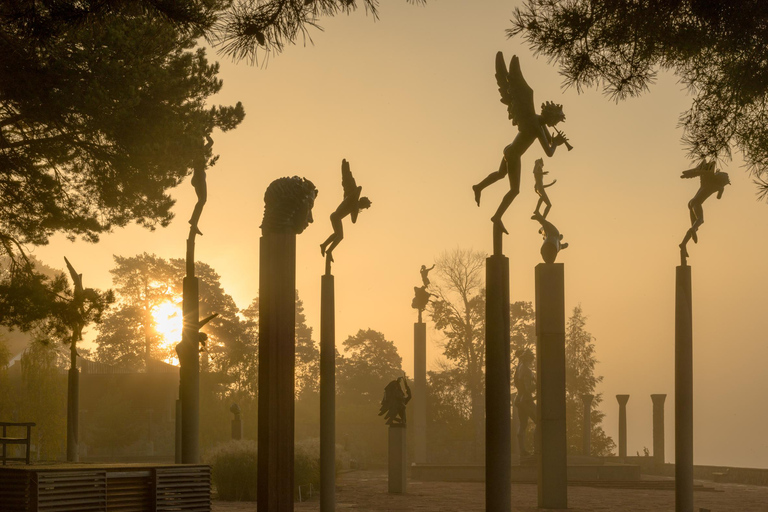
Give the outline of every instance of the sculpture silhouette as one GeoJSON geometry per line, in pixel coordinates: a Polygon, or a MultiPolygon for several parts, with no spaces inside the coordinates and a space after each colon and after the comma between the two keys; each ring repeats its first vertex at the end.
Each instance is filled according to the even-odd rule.
{"type": "Polygon", "coordinates": [[[689,256],[687,250],[687,243],[691,238],[696,244],[698,240],[697,234],[698,228],[704,223],[703,208],[703,202],[717,191],[717,199],[721,199],[725,186],[730,184],[729,175],[726,173],[715,169],[716,162],[714,160],[708,163],[705,159],[696,167],[682,172],[681,178],[686,179],[700,177],[700,187],[695,196],[689,201],[688,206],[690,212],[691,226],[686,233],[680,245],[682,266],[687,264],[686,258],[689,256]]]}
{"type": "Polygon", "coordinates": [[[386,386],[384,395],[378,416],[385,415],[386,424],[391,425],[395,424],[406,425],[406,404],[411,400],[412,395],[405,376],[404,376],[392,381],[386,386]],[[405,393],[400,384],[401,380],[405,388],[405,393]]]}
{"type": "Polygon", "coordinates": [[[428,277],[429,272],[436,267],[434,263],[432,267],[428,268],[424,265],[421,266],[420,273],[424,287],[428,287],[430,283],[430,281],[428,277]]]}
{"type": "Polygon", "coordinates": [[[309,224],[313,222],[312,209],[318,192],[312,182],[304,178],[294,176],[280,178],[272,182],[268,187],[265,193],[265,210],[261,228],[263,234],[301,234],[309,224]]]}
{"type": "Polygon", "coordinates": [[[412,308],[417,309],[418,311],[418,320],[420,324],[422,321],[422,313],[426,308],[429,302],[430,297],[434,295],[426,291],[426,285],[420,287],[414,287],[414,297],[412,301],[412,308]]]}
{"type": "Polygon", "coordinates": [[[343,228],[342,219],[348,215],[350,216],[352,223],[356,223],[357,217],[360,210],[369,208],[372,202],[366,197],[361,197],[362,186],[357,186],[350,170],[349,163],[344,159],[342,162],[342,184],[344,195],[342,202],[338,207],[330,216],[331,223],[334,231],[320,246],[322,255],[327,257],[329,261],[333,261],[332,252],[335,248],[343,239],[343,228]]]}
{"type": "Polygon", "coordinates": [[[206,134],[207,143],[204,147],[204,156],[200,160],[193,162],[193,174],[191,179],[191,183],[195,190],[198,199],[189,222],[192,231],[197,234],[202,235],[198,227],[198,223],[204,206],[207,201],[207,188],[205,168],[208,162],[206,156],[213,145],[213,141],[210,135],[206,134]]]}
{"type": "Polygon", "coordinates": [[[518,57],[513,55],[507,72],[502,51],[496,54],[496,78],[501,96],[501,102],[508,106],[509,117],[518,128],[519,134],[504,150],[504,155],[498,171],[490,174],[473,188],[475,200],[479,207],[482,189],[508,175],[510,183],[510,190],[504,197],[495,214],[491,219],[503,233],[508,233],[502,222],[503,215],[519,192],[521,173],[521,157],[535,140],[539,141],[547,156],[553,156],[558,145],[566,143],[566,137],[560,133],[553,137],[546,127],[554,127],[558,123],[566,119],[561,106],[550,102],[542,104],[540,116],[535,113],[533,91],[526,82],[521,71],[518,57]]]}
{"type": "Polygon", "coordinates": [[[552,206],[545,189],[555,184],[557,180],[545,185],[543,182],[543,176],[549,173],[543,170],[544,163],[542,158],[535,160],[534,170],[533,171],[535,182],[534,189],[539,197],[539,199],[532,218],[533,219],[537,218],[535,216],[540,213],[539,211],[542,204],[547,204],[542,216],[545,220],[552,206]]]}
{"type": "Polygon", "coordinates": [[[538,232],[543,235],[544,241],[541,248],[541,255],[546,263],[554,263],[559,251],[568,247],[568,243],[562,242],[563,236],[553,224],[545,220],[540,213],[536,213],[531,217],[542,225],[538,232]]]}
{"type": "Polygon", "coordinates": [[[517,351],[516,355],[518,362],[514,376],[514,382],[517,392],[514,403],[518,411],[519,425],[517,436],[520,456],[525,456],[530,455],[525,448],[526,434],[529,420],[536,422],[536,400],[533,394],[536,387],[535,377],[530,366],[534,359],[532,351],[528,348],[517,351]]]}

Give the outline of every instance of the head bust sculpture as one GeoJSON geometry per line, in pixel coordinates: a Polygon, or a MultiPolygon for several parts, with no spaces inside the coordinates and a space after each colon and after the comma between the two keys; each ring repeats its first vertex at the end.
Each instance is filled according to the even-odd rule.
{"type": "Polygon", "coordinates": [[[265,206],[264,215],[261,227],[263,234],[301,234],[308,225],[313,222],[312,209],[318,192],[313,183],[305,178],[294,176],[280,178],[272,182],[268,187],[264,195],[265,206]]]}

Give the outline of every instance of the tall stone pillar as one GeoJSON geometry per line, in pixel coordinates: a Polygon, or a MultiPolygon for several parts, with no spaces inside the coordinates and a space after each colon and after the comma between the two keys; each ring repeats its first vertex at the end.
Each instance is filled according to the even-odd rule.
{"type": "Polygon", "coordinates": [[[199,311],[198,278],[189,276],[185,276],[183,280],[183,318],[182,341],[177,348],[180,364],[181,437],[181,458],[183,464],[196,464],[200,462],[199,449],[199,383],[200,379],[199,342],[199,311]]]}
{"type": "Polygon", "coordinates": [[[407,449],[406,446],[406,424],[391,424],[388,429],[388,492],[392,494],[403,494],[407,491],[406,468],[407,449]]]}
{"type": "Polygon", "coordinates": [[[292,234],[276,233],[265,234],[261,237],[260,246],[259,326],[258,426],[257,509],[272,512],[292,512],[294,504],[294,389],[295,365],[295,277],[296,236],[292,234]]]}
{"type": "Polygon", "coordinates": [[[660,466],[665,464],[665,434],[664,405],[667,394],[652,394],[651,397],[653,405],[653,456],[655,465],[660,466]]]}
{"type": "Polygon", "coordinates": [[[537,354],[536,363],[537,372],[538,452],[538,507],[548,509],[567,509],[567,453],[565,387],[565,316],[564,293],[564,265],[560,263],[542,263],[537,265],[535,269],[537,354]]]}
{"type": "Polygon", "coordinates": [[[693,365],[691,267],[686,265],[676,267],[675,322],[675,476],[676,512],[694,512],[693,498],[693,365]]]}
{"type": "Polygon", "coordinates": [[[510,310],[509,287],[509,259],[501,254],[500,250],[486,260],[486,288],[487,292],[486,311],[486,444],[485,452],[486,492],[486,510],[490,512],[509,512],[511,507],[511,424],[510,391],[511,384],[510,369],[510,310]]]}
{"type": "Polygon", "coordinates": [[[73,361],[68,373],[68,389],[67,412],[67,462],[79,462],[79,370],[76,364],[76,355],[73,361]]]}
{"type": "Polygon", "coordinates": [[[335,510],[335,349],[335,298],[334,275],[327,273],[321,277],[320,373],[320,512],[331,512],[335,510]]]}
{"type": "Polygon", "coordinates": [[[595,395],[586,394],[582,395],[583,409],[583,418],[582,441],[582,454],[585,456],[591,456],[591,439],[592,425],[591,421],[592,403],[595,395]]]}
{"type": "Polygon", "coordinates": [[[631,395],[623,394],[621,395],[615,395],[619,404],[619,457],[623,458],[627,457],[627,416],[626,405],[631,395]]]}
{"type": "Polygon", "coordinates": [[[410,423],[411,427],[414,431],[414,462],[419,463],[427,463],[426,430],[427,418],[426,405],[426,323],[417,321],[414,325],[414,395],[412,400],[413,404],[413,418],[410,423]]]}
{"type": "MultiPolygon", "coordinates": [[[[175,402],[175,454],[174,461],[177,465],[182,463],[182,445],[181,408],[181,400],[177,399],[175,402]]],[[[179,396],[181,394],[179,391],[179,396]]]]}

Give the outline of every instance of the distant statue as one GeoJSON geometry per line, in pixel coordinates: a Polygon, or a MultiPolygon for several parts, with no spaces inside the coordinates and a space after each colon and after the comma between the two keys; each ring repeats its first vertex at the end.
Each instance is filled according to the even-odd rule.
{"type": "Polygon", "coordinates": [[[313,183],[305,178],[294,176],[280,178],[272,182],[268,187],[265,193],[265,210],[261,228],[263,234],[301,234],[309,224],[313,222],[312,209],[318,192],[313,183]]]}
{"type": "Polygon", "coordinates": [[[541,248],[541,254],[545,263],[554,263],[559,251],[568,248],[568,243],[562,242],[563,236],[555,226],[544,218],[540,213],[535,213],[531,219],[537,220],[541,225],[539,233],[543,235],[544,241],[541,248]]]}
{"type": "Polygon", "coordinates": [[[381,406],[379,416],[385,415],[386,424],[391,425],[406,425],[406,404],[411,400],[412,395],[404,373],[404,376],[390,382],[385,388],[384,396],[381,402],[381,406]],[[405,389],[405,393],[400,385],[401,381],[405,389]]]}
{"type": "Polygon", "coordinates": [[[241,409],[238,404],[234,403],[230,406],[230,411],[234,416],[234,420],[239,421],[241,418],[241,409]]]}
{"type": "Polygon", "coordinates": [[[698,228],[704,223],[703,208],[703,202],[717,191],[717,199],[721,199],[725,186],[730,184],[729,174],[715,169],[716,162],[714,160],[708,163],[705,159],[696,167],[682,172],[681,178],[686,179],[700,177],[700,187],[693,199],[687,204],[690,211],[691,227],[686,233],[680,245],[682,265],[687,265],[686,258],[689,256],[687,250],[687,243],[691,238],[696,244],[698,240],[697,234],[698,228]]]}
{"type": "Polygon", "coordinates": [[[320,246],[322,255],[327,257],[329,261],[333,261],[332,252],[335,248],[343,239],[343,228],[342,219],[349,215],[352,223],[356,223],[357,217],[361,209],[368,209],[371,205],[371,201],[366,197],[361,195],[362,187],[357,185],[350,169],[349,163],[344,159],[342,162],[342,185],[344,194],[342,202],[338,207],[330,216],[331,223],[334,231],[320,246]]]}
{"type": "Polygon", "coordinates": [[[501,232],[508,233],[502,222],[502,217],[519,192],[521,177],[521,157],[534,141],[539,141],[547,156],[553,156],[557,147],[562,144],[567,144],[566,136],[558,131],[556,136],[551,135],[547,127],[553,127],[566,119],[561,105],[549,102],[542,104],[540,116],[536,114],[532,90],[525,81],[521,71],[518,57],[513,55],[507,72],[502,51],[496,54],[496,78],[501,96],[501,102],[508,106],[509,117],[518,128],[519,134],[504,150],[504,155],[498,171],[490,174],[478,184],[473,186],[475,202],[480,205],[481,193],[487,186],[507,176],[510,182],[510,190],[504,197],[495,214],[491,219],[501,232]]]}
{"type": "Polygon", "coordinates": [[[539,197],[539,199],[532,218],[535,219],[536,215],[540,213],[540,208],[542,204],[547,205],[542,215],[545,220],[552,206],[545,189],[555,184],[557,180],[554,180],[550,183],[545,185],[543,182],[543,176],[549,173],[543,170],[544,162],[541,158],[535,161],[534,169],[533,171],[535,182],[534,189],[539,197]]]}
{"type": "Polygon", "coordinates": [[[517,392],[514,404],[517,407],[519,420],[519,427],[517,435],[520,456],[526,456],[530,453],[525,449],[526,441],[526,434],[529,420],[536,422],[536,400],[534,396],[534,392],[536,388],[536,381],[531,366],[534,359],[533,354],[530,349],[525,349],[520,350],[515,354],[518,360],[514,375],[514,382],[517,392]]]}
{"type": "Polygon", "coordinates": [[[414,297],[412,301],[412,308],[417,309],[418,311],[418,320],[420,324],[422,321],[422,313],[426,308],[430,300],[430,297],[434,295],[430,293],[426,290],[426,286],[420,287],[414,287],[414,297]]]}
{"type": "Polygon", "coordinates": [[[433,263],[432,267],[428,268],[424,265],[421,266],[420,273],[424,287],[428,287],[430,285],[430,281],[428,277],[429,272],[434,269],[435,265],[433,263]]]}
{"type": "Polygon", "coordinates": [[[213,145],[213,141],[209,134],[205,135],[207,142],[204,147],[202,158],[196,159],[193,163],[193,174],[191,179],[191,183],[195,190],[197,197],[197,202],[195,206],[189,222],[192,231],[197,234],[202,235],[202,232],[198,229],[198,224],[203,208],[207,201],[207,191],[206,174],[205,169],[208,164],[207,155],[213,145]]]}

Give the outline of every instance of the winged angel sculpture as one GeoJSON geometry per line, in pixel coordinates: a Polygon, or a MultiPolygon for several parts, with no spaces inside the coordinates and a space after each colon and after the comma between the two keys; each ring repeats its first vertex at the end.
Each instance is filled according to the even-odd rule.
{"type": "Polygon", "coordinates": [[[686,233],[680,245],[682,265],[685,265],[688,255],[687,248],[687,244],[690,239],[693,239],[694,243],[698,242],[697,232],[699,227],[704,223],[703,208],[703,202],[717,191],[717,199],[721,199],[725,186],[730,184],[729,174],[715,169],[716,163],[714,160],[710,162],[704,160],[696,167],[682,172],[681,178],[688,179],[700,177],[700,187],[695,196],[689,201],[688,206],[690,212],[691,226],[686,233]]]}
{"type": "Polygon", "coordinates": [[[568,143],[566,137],[558,131],[556,136],[552,135],[546,127],[554,127],[558,123],[565,120],[562,106],[548,101],[541,105],[541,114],[536,114],[532,90],[526,82],[521,71],[518,56],[513,56],[507,71],[502,51],[496,54],[496,77],[502,102],[507,106],[509,118],[518,128],[519,134],[504,150],[504,155],[498,171],[490,174],[473,188],[475,200],[479,207],[482,190],[508,175],[510,183],[510,190],[505,196],[491,220],[504,233],[508,233],[502,222],[502,217],[514,199],[519,194],[521,174],[521,157],[535,140],[539,141],[547,156],[551,157],[559,145],[568,143]]]}
{"type": "Polygon", "coordinates": [[[342,202],[338,207],[330,216],[331,223],[334,231],[320,246],[322,255],[327,257],[329,261],[333,262],[332,252],[335,248],[343,239],[343,228],[342,219],[348,215],[350,216],[352,223],[356,223],[357,217],[361,209],[368,209],[371,205],[371,201],[366,197],[361,195],[362,187],[357,185],[350,169],[349,163],[344,159],[342,162],[342,184],[344,195],[342,202]]]}

